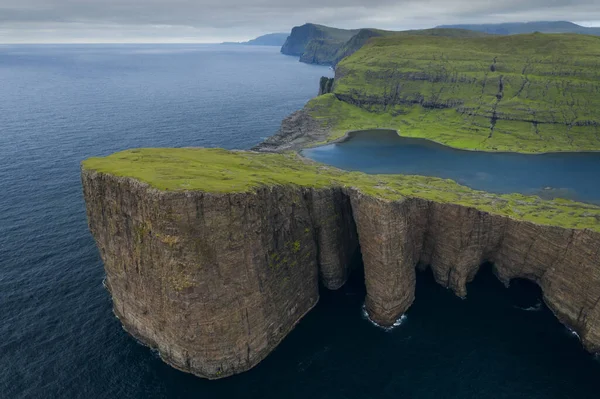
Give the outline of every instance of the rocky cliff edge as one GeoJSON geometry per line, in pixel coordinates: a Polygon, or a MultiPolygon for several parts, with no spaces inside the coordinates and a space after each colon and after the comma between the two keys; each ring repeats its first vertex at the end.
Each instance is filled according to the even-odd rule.
{"type": "Polygon", "coordinates": [[[178,369],[214,380],[248,370],[265,358],[319,300],[319,281],[330,290],[340,288],[347,279],[351,257],[361,249],[367,291],[366,308],[371,319],[383,326],[390,326],[413,304],[417,267],[431,267],[437,281],[461,296],[467,295],[466,284],[474,278],[482,262],[493,262],[496,275],[507,284],[516,277],[531,280],[541,287],[545,301],[561,321],[578,333],[587,350],[600,351],[600,208],[568,201],[543,201],[536,197],[500,196],[474,191],[447,180],[409,176],[371,176],[340,171],[290,155],[198,149],[141,149],[88,160],[83,163],[82,179],[90,229],[98,245],[106,270],[106,285],[112,296],[115,310],[125,329],[145,344],[157,349],[164,360],[178,369]]]}

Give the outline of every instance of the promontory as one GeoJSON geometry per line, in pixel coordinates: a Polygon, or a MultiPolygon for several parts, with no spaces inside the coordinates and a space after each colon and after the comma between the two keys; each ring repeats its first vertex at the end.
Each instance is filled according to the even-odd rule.
{"type": "Polygon", "coordinates": [[[191,148],[169,149],[134,149],[82,162],[82,180],[89,225],[102,257],[115,312],[126,329],[141,342],[156,349],[167,363],[181,370],[212,380],[252,369],[271,352],[318,302],[320,286],[336,291],[347,282],[353,257],[362,256],[366,289],[365,307],[371,320],[382,326],[392,326],[409,308],[414,300],[416,269],[431,268],[436,281],[463,297],[482,263],[491,262],[499,279],[507,284],[514,278],[530,279],[542,289],[544,301],[562,323],[575,331],[588,351],[600,351],[600,207],[561,199],[549,201],[519,194],[497,195],[470,189],[450,180],[422,176],[374,175],[339,170],[303,158],[295,150],[337,140],[351,130],[382,128],[396,130],[400,135],[430,139],[454,147],[474,150],[531,152],[600,150],[600,37],[578,35],[456,36],[406,35],[370,38],[358,51],[338,63],[333,81],[325,77],[320,85],[321,94],[283,122],[280,132],[251,151],[191,148]]]}
{"type": "Polygon", "coordinates": [[[585,346],[591,351],[600,350],[600,207],[563,200],[548,201],[520,195],[495,195],[474,191],[448,180],[410,176],[370,175],[346,172],[307,161],[294,154],[265,154],[208,149],[138,149],[84,161],[82,175],[90,229],[97,242],[106,270],[106,285],[113,297],[114,311],[127,330],[142,342],[157,349],[164,360],[175,367],[208,378],[219,378],[248,370],[267,356],[319,300],[319,281],[328,289],[337,289],[346,282],[350,257],[360,248],[363,258],[367,291],[366,308],[372,320],[384,326],[392,325],[410,306],[414,298],[416,267],[431,267],[438,282],[465,297],[466,283],[473,279],[483,261],[494,262],[496,274],[505,282],[517,277],[532,280],[542,288],[545,301],[561,321],[579,333],[585,346]]]}

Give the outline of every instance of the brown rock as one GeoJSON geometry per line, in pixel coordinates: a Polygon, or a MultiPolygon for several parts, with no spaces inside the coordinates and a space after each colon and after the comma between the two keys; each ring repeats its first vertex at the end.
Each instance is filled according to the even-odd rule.
{"type": "Polygon", "coordinates": [[[326,288],[337,289],[346,282],[351,257],[360,244],[365,267],[366,307],[371,318],[380,325],[390,326],[409,308],[414,299],[416,265],[431,267],[437,281],[461,296],[467,295],[466,284],[473,279],[482,263],[492,261],[499,278],[507,284],[514,278],[526,278],[538,284],[543,291],[544,300],[562,322],[575,330],[588,350],[600,351],[600,233],[538,225],[488,213],[469,207],[414,198],[392,201],[376,198],[354,189],[337,187],[314,189],[291,186],[264,187],[252,193],[220,194],[160,191],[134,180],[83,170],[82,177],[90,229],[98,244],[106,269],[106,284],[113,297],[115,313],[128,331],[142,342],[158,349],[163,359],[174,367],[206,378],[220,378],[250,369],[267,356],[317,302],[319,277],[326,288]]]}

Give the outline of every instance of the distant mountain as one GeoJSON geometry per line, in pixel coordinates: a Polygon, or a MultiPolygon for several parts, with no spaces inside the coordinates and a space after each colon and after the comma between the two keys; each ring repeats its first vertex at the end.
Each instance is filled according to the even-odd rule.
{"type": "Polygon", "coordinates": [[[249,45],[272,46],[282,46],[286,41],[289,35],[286,33],[272,33],[270,34],[263,35],[251,40],[244,42],[227,42],[221,43],[227,45],[249,45]]]}
{"type": "Polygon", "coordinates": [[[438,28],[459,29],[464,29],[482,32],[490,34],[503,35],[521,34],[537,32],[546,33],[576,33],[581,34],[596,35],[600,36],[600,28],[594,28],[584,27],[568,21],[537,21],[535,22],[511,23],[489,24],[470,24],[444,25],[438,26],[438,28]]]}
{"type": "Polygon", "coordinates": [[[479,35],[508,35],[538,32],[545,33],[572,33],[594,35],[600,36],[600,28],[589,28],[565,21],[540,21],[536,22],[491,24],[482,24],[444,25],[431,29],[403,31],[390,31],[368,28],[351,30],[334,28],[310,23],[300,26],[294,27],[280,50],[283,54],[301,57],[299,61],[311,64],[335,65],[344,58],[354,53],[372,38],[386,36],[420,35],[456,37],[471,37],[479,35]]]}
{"type": "Polygon", "coordinates": [[[294,27],[281,49],[281,53],[288,55],[299,56],[302,62],[321,64],[330,64],[333,57],[333,53],[359,31],[334,28],[310,23],[305,24],[305,25],[294,27]]]}
{"type": "Polygon", "coordinates": [[[353,30],[338,29],[309,23],[298,27],[294,27],[282,48],[281,53],[288,55],[299,56],[301,62],[312,64],[335,65],[342,59],[352,54],[362,47],[368,40],[374,37],[402,35],[417,35],[448,36],[453,37],[458,36],[465,37],[482,36],[486,34],[470,30],[450,29],[435,29],[404,31],[390,31],[368,28],[353,30]]]}

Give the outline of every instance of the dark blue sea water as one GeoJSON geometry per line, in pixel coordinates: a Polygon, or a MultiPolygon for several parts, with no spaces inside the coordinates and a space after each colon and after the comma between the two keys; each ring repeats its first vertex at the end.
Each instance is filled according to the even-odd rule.
{"type": "Polygon", "coordinates": [[[248,148],[275,131],[283,117],[302,106],[316,92],[319,76],[330,73],[326,68],[306,65],[279,54],[275,47],[146,46],[0,46],[0,398],[15,398],[481,398],[596,398],[600,364],[582,349],[577,339],[542,306],[537,288],[522,282],[507,290],[489,273],[482,273],[469,288],[469,299],[462,301],[434,283],[430,274],[419,275],[416,303],[402,326],[391,332],[379,330],[362,317],[364,290],[361,272],[354,273],[352,284],[338,292],[324,292],[321,302],[271,356],[252,371],[222,381],[206,381],[174,370],[126,334],[112,313],[109,295],[102,286],[103,272],[101,260],[87,228],[79,178],[79,162],[87,157],[107,154],[130,147],[157,146],[219,146],[227,148],[248,148]]]}
{"type": "Polygon", "coordinates": [[[401,137],[394,131],[375,130],[352,133],[345,141],[303,151],[304,155],[312,159],[344,169],[362,171],[368,173],[399,174],[413,174],[448,178],[475,189],[498,193],[521,193],[529,195],[538,195],[545,198],[565,198],[589,202],[600,203],[600,186],[597,182],[600,169],[600,153],[556,153],[533,155],[528,155],[513,153],[491,153],[457,150],[426,140],[401,137]]]}

